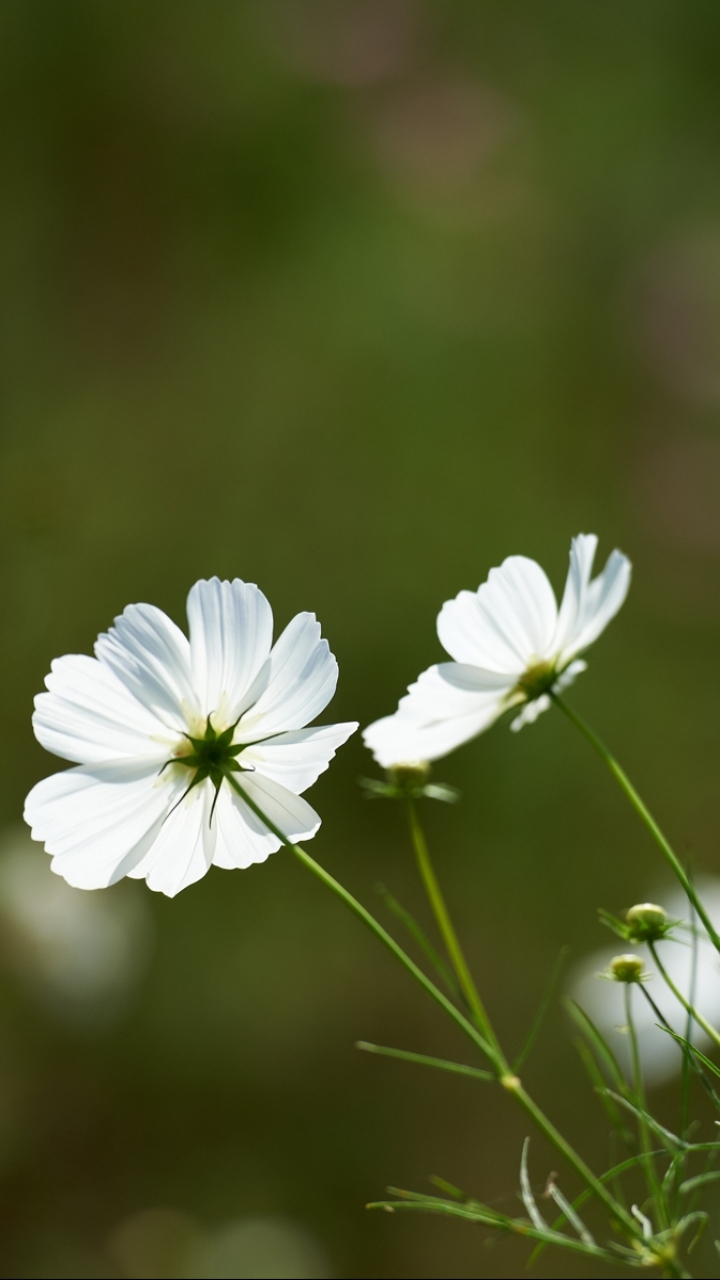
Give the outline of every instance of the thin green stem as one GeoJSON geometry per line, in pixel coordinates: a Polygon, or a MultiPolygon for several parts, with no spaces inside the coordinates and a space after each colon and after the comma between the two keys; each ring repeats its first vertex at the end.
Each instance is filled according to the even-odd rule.
{"type": "Polygon", "coordinates": [[[478,992],[466,961],[435,873],[427,844],[414,801],[409,798],[407,802],[410,832],[420,875],[448,955],[464,996],[483,1035],[493,1046],[503,1061],[502,1054],[487,1013],[478,992]]]}
{"type": "Polygon", "coordinates": [[[343,902],[379,940],[476,1045],[493,1064],[498,1074],[499,1082],[533,1120],[540,1130],[586,1185],[604,1205],[613,1219],[621,1223],[626,1232],[634,1238],[640,1235],[638,1224],[617,1201],[524,1090],[518,1077],[510,1073],[504,1056],[484,1039],[480,1033],[428,978],[366,909],[336,880],[298,845],[292,843],[241,787],[235,778],[231,776],[228,780],[244,802],[294,856],[343,902]]]}
{"type": "Polygon", "coordinates": [[[625,1014],[630,1045],[633,1086],[638,1105],[638,1124],[647,1180],[655,1207],[657,1225],[661,1228],[667,1226],[667,1217],[663,1198],[652,1155],[652,1146],[646,1118],[646,1104],[637,1036],[632,1015],[631,998],[631,983],[624,983],[625,1014]]]}
{"type": "Polygon", "coordinates": [[[704,925],[716,949],[720,952],[720,936],[714,926],[682,864],[658,825],[617,761],[594,732],[576,712],[556,693],[551,693],[554,702],[587,739],[604,761],[658,845],[704,925]]]}
{"type": "Polygon", "coordinates": [[[698,1023],[718,1047],[720,1047],[720,1034],[686,998],[670,977],[659,957],[655,943],[649,942],[649,949],[661,975],[666,984],[683,1006],[688,1014],[698,1023]]]}

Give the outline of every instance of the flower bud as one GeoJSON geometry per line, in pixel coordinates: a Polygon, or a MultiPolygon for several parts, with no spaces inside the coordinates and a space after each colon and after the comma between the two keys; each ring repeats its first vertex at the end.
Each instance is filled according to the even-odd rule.
{"type": "Polygon", "coordinates": [[[610,975],[612,979],[619,982],[630,983],[642,981],[643,977],[644,966],[642,958],[633,954],[623,954],[613,958],[610,964],[610,975]]]}
{"type": "Polygon", "coordinates": [[[629,938],[634,941],[656,941],[662,938],[667,931],[667,916],[665,911],[661,906],[651,903],[641,903],[633,906],[626,912],[626,920],[629,930],[629,938]]]}
{"type": "Polygon", "coordinates": [[[393,765],[387,772],[388,780],[392,785],[408,789],[421,788],[427,780],[431,767],[428,761],[417,761],[393,765]]]}

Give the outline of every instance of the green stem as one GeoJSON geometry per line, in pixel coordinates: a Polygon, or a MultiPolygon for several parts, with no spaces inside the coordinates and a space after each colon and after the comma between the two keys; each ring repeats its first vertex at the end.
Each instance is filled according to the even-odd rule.
{"type": "Polygon", "coordinates": [[[667,985],[694,1021],[698,1023],[718,1047],[720,1047],[720,1035],[686,998],[672,980],[659,958],[655,943],[649,942],[649,949],[661,975],[667,985]]]}
{"type": "Polygon", "coordinates": [[[703,923],[716,949],[720,952],[720,938],[700,900],[693,884],[675,853],[663,833],[619,764],[602,742],[579,715],[556,693],[551,693],[554,702],[587,739],[604,761],[660,848],[669,864],[703,923]]]}
{"type": "Polygon", "coordinates": [[[493,1064],[498,1074],[499,1083],[513,1096],[549,1141],[605,1206],[612,1218],[618,1221],[631,1236],[637,1237],[641,1234],[638,1225],[632,1217],[615,1199],[524,1090],[518,1077],[510,1073],[504,1056],[484,1040],[480,1033],[426,976],[386,931],[354,897],[299,846],[291,842],[240,786],[234,777],[227,777],[233,789],[264,824],[300,861],[354,913],[464,1032],[493,1064]]]}
{"type": "Polygon", "coordinates": [[[416,805],[412,799],[408,799],[407,803],[411,837],[421,878],[424,886],[448,955],[465,998],[484,1037],[493,1045],[502,1061],[508,1074],[510,1069],[504,1061],[497,1039],[472,977],[451,919],[433,867],[424,833],[418,817],[416,805]]]}
{"type": "Polygon", "coordinates": [[[638,1043],[631,1008],[631,983],[624,983],[625,1014],[630,1044],[633,1085],[638,1105],[638,1123],[647,1181],[655,1206],[657,1225],[661,1228],[667,1225],[664,1203],[652,1155],[652,1146],[645,1116],[646,1106],[638,1043]]]}

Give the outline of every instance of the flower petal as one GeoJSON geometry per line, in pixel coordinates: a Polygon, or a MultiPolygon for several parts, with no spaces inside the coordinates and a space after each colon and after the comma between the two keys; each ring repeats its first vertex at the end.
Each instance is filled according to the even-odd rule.
{"type": "Polygon", "coordinates": [[[518,716],[513,719],[510,726],[512,731],[517,732],[527,724],[535,723],[536,718],[551,707],[551,699],[546,693],[527,703],[518,716]]]}
{"type": "Polygon", "coordinates": [[[49,691],[36,697],[33,727],[38,740],[48,751],[82,765],[126,757],[164,758],[168,752],[168,744],[158,740],[169,733],[162,722],[149,710],[140,704],[108,666],[87,655],[68,655],[54,661],[45,682],[49,691]]]}
{"type": "Polygon", "coordinates": [[[613,551],[602,573],[591,582],[592,567],[598,539],[596,535],[579,534],[571,543],[570,564],[553,646],[560,659],[565,662],[594,642],[619,610],[626,597],[630,585],[631,567],[629,560],[618,550],[613,551]]]}
{"type": "Polygon", "coordinates": [[[300,613],[290,622],[274,646],[246,699],[249,710],[242,716],[234,740],[250,742],[268,737],[272,734],[304,727],[323,710],[334,694],[338,674],[336,660],[330,651],[326,640],[321,639],[319,625],[314,614],[300,613]]]}
{"type": "Polygon", "coordinates": [[[312,837],[321,826],[321,819],[304,799],[258,771],[254,773],[248,773],[240,777],[239,784],[249,798],[289,841],[294,842],[312,837]]]}
{"type": "Polygon", "coordinates": [[[94,648],[99,660],[110,668],[141,704],[152,710],[166,726],[181,732],[185,730],[188,710],[198,713],[199,706],[193,690],[190,666],[190,645],[182,631],[158,608],[145,604],[127,606],[108,633],[100,635],[94,648]]]}
{"type": "Polygon", "coordinates": [[[213,861],[214,865],[226,869],[244,868],[266,861],[269,855],[281,847],[281,841],[272,833],[243,800],[228,788],[222,787],[215,813],[218,829],[217,843],[213,861]]]}
{"type": "Polygon", "coordinates": [[[265,776],[298,794],[302,793],[315,782],[320,773],[326,770],[336,751],[359,726],[356,722],[296,730],[281,734],[246,749],[239,758],[242,765],[253,765],[265,776]]]}
{"type": "Polygon", "coordinates": [[[257,586],[238,580],[222,582],[216,577],[208,581],[202,580],[194,585],[189,594],[187,604],[193,686],[199,699],[203,717],[218,711],[222,723],[232,723],[237,718],[243,698],[270,653],[272,642],[273,617],[269,602],[257,586]]]}
{"type": "Polygon", "coordinates": [[[204,876],[211,865],[215,844],[215,831],[210,829],[209,818],[214,791],[207,782],[191,792],[166,818],[154,844],[145,857],[128,874],[135,878],[144,878],[151,889],[172,897],[204,876]]]}
{"type": "Polygon", "coordinates": [[[50,776],[36,785],[26,799],[24,816],[31,828],[32,838],[43,842],[53,858],[52,869],[74,886],[87,889],[104,887],[117,881],[139,863],[153,843],[177,791],[177,786],[169,781],[158,786],[157,763],[126,761],[76,767],[50,776]]]}
{"type": "Polygon", "coordinates": [[[496,698],[477,707],[476,711],[432,721],[422,720],[401,711],[373,723],[364,730],[363,739],[379,764],[386,769],[401,764],[411,764],[441,758],[490,727],[508,706],[505,699],[496,698]]]}
{"type": "Polygon", "coordinates": [[[557,623],[557,606],[552,588],[542,568],[534,561],[522,556],[507,557],[499,568],[494,568],[475,594],[465,591],[443,605],[437,622],[438,636],[446,651],[460,663],[476,665],[491,671],[505,673],[517,680],[530,663],[548,656],[557,623]]]}

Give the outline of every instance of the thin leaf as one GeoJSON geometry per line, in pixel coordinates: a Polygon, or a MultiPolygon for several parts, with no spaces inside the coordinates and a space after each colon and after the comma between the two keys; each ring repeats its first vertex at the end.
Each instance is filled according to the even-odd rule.
{"type": "Polygon", "coordinates": [[[578,1027],[586,1037],[617,1088],[623,1091],[627,1091],[628,1087],[614,1054],[595,1025],[582,1008],[573,1000],[566,997],[563,1003],[578,1027]]]}
{"type": "MultiPolygon", "coordinates": [[[[625,1160],[598,1177],[601,1183],[611,1182],[628,1170],[644,1162],[647,1158],[646,1153],[641,1153],[625,1160]]],[[[573,1208],[577,1209],[590,1198],[594,1193],[591,1188],[587,1188],[572,1201],[573,1208]]],[[[535,1248],[526,1265],[530,1267],[543,1251],[546,1245],[542,1243],[535,1248]]],[[[551,1231],[557,1231],[566,1218],[564,1211],[551,1226],[551,1231]]],[[[656,1151],[648,1153],[652,1157],[663,1155],[665,1151],[656,1151]]]]}
{"type": "Polygon", "coordinates": [[[609,1089],[605,1089],[606,1093],[635,1115],[640,1121],[644,1121],[666,1144],[670,1144],[667,1149],[674,1155],[674,1149],[688,1149],[688,1144],[660,1124],[645,1110],[638,1107],[626,1098],[609,1089]]]}
{"type": "Polygon", "coordinates": [[[439,1189],[443,1191],[454,1199],[460,1202],[475,1204],[475,1202],[460,1189],[437,1175],[431,1175],[429,1181],[439,1189]]]}
{"type": "Polygon", "coordinates": [[[432,798],[447,803],[457,803],[462,797],[462,793],[456,788],[448,784],[428,783],[422,789],[422,795],[426,798],[432,798]]]}
{"type": "Polygon", "coordinates": [[[490,1072],[430,1056],[384,1046],[380,1046],[368,1042],[360,1041],[354,1046],[360,1050],[379,1055],[415,1063],[486,1081],[495,1081],[496,1077],[490,1072]]]}
{"type": "Polygon", "coordinates": [[[579,1039],[575,1041],[575,1046],[578,1052],[610,1121],[626,1146],[631,1150],[637,1147],[636,1138],[625,1124],[620,1113],[611,1098],[602,1092],[605,1088],[605,1080],[595,1058],[583,1040],[579,1039]]]}
{"type": "Polygon", "coordinates": [[[679,1190],[680,1194],[689,1194],[693,1191],[700,1188],[709,1182],[720,1180],[720,1170],[714,1170],[698,1175],[687,1180],[680,1185],[679,1190]]]}
{"type": "Polygon", "coordinates": [[[620,1260],[615,1254],[598,1246],[590,1246],[582,1241],[547,1228],[541,1230],[525,1220],[515,1219],[495,1213],[484,1205],[476,1209],[437,1198],[419,1196],[389,1188],[391,1193],[402,1195],[403,1199],[388,1201],[372,1202],[365,1207],[369,1209],[382,1209],[391,1211],[406,1210],[442,1214],[461,1218],[548,1244],[556,1245],[578,1253],[595,1257],[614,1265],[621,1265],[620,1260]]]}
{"type": "Polygon", "coordinates": [[[720,1077],[720,1068],[715,1064],[695,1046],[684,1037],[675,1032],[670,1028],[666,1026],[659,1027],[668,1034],[691,1053],[709,1069],[716,1076],[720,1077]]]}
{"type": "Polygon", "coordinates": [[[456,980],[451,971],[419,925],[405,908],[387,891],[383,885],[378,884],[375,889],[383,899],[385,905],[398,920],[402,923],[438,973],[451,993],[458,1001],[465,1003],[456,980]]]}
{"type": "Polygon", "coordinates": [[[549,1230],[548,1226],[538,1209],[532,1191],[529,1179],[527,1165],[527,1157],[530,1139],[526,1137],[523,1144],[520,1169],[521,1196],[526,1209],[535,1227],[539,1230],[549,1230]]]}
{"type": "Polygon", "coordinates": [[[513,1073],[517,1073],[528,1054],[538,1033],[556,990],[569,950],[568,946],[562,947],[556,960],[543,996],[524,1043],[512,1066],[513,1073]]]}
{"type": "Polygon", "coordinates": [[[551,1180],[548,1185],[546,1194],[552,1198],[580,1237],[585,1243],[595,1247],[596,1243],[592,1235],[554,1181],[551,1180]]]}

